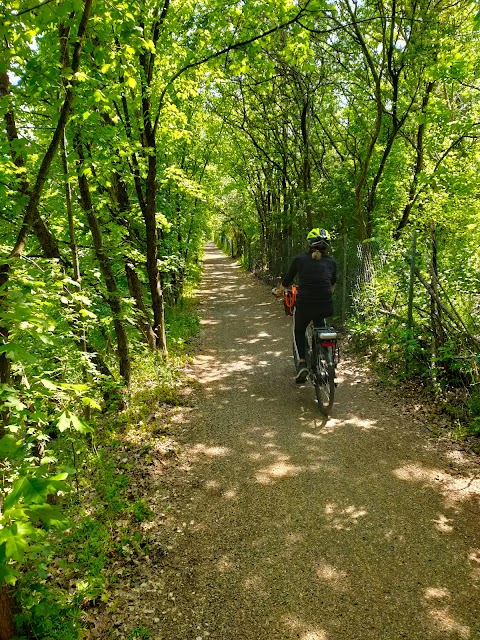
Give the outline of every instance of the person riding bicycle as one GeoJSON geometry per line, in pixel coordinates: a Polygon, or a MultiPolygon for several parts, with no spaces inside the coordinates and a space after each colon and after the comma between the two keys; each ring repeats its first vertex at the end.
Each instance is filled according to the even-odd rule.
{"type": "Polygon", "coordinates": [[[312,320],[315,326],[324,326],[326,318],[334,314],[333,292],[336,284],[336,261],[328,253],[330,242],[330,234],[323,228],[314,228],[307,234],[308,250],[296,256],[275,291],[275,295],[281,296],[285,289],[291,286],[296,277],[298,281],[298,289],[293,316],[294,347],[297,353],[298,365],[295,379],[297,383],[301,384],[305,382],[308,374],[305,358],[306,347],[305,342],[305,331],[312,320]]]}

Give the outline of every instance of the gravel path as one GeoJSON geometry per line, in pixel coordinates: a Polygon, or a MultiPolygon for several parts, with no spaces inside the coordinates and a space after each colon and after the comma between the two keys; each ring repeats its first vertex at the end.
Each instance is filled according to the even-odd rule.
{"type": "Polygon", "coordinates": [[[199,292],[203,327],[200,346],[192,370],[198,382],[195,408],[177,419],[187,421],[181,429],[181,454],[174,465],[155,479],[159,503],[173,500],[174,508],[152,526],[162,552],[150,552],[139,591],[145,623],[156,640],[290,640],[413,640],[480,639],[480,579],[479,466],[457,451],[440,449],[425,427],[430,418],[369,379],[356,363],[342,360],[334,416],[323,422],[314,402],[313,387],[294,385],[290,341],[290,322],[264,285],[208,244],[205,275],[199,292]]]}

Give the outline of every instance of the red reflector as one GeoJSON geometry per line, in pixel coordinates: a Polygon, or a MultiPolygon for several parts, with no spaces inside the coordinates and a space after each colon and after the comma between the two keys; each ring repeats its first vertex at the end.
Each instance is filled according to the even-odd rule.
{"type": "Polygon", "coordinates": [[[334,347],[336,343],[334,342],[327,342],[323,341],[321,342],[322,346],[327,347],[334,347]]]}

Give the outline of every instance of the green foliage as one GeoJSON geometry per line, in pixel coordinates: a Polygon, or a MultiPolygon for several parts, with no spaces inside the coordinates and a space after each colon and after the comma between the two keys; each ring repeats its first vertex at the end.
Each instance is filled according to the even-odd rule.
{"type": "Polygon", "coordinates": [[[132,514],[136,522],[140,522],[147,521],[151,520],[153,516],[153,512],[146,502],[144,500],[140,500],[135,502],[132,506],[132,514]]]}
{"type": "Polygon", "coordinates": [[[417,246],[417,261],[421,277],[414,277],[413,286],[412,315],[413,325],[408,329],[408,284],[410,276],[410,250],[404,248],[405,261],[398,251],[371,255],[369,266],[358,280],[354,291],[355,313],[349,324],[353,344],[369,353],[372,361],[388,374],[390,381],[393,375],[397,380],[414,379],[432,390],[438,401],[442,403],[445,411],[457,425],[454,438],[465,438],[478,435],[478,414],[477,389],[479,381],[479,361],[476,329],[479,325],[479,314],[472,295],[474,280],[462,275],[470,273],[477,258],[475,254],[467,254],[459,244],[457,252],[452,251],[450,243],[460,231],[452,229],[451,236],[439,236],[437,242],[438,280],[436,288],[443,306],[439,308],[436,300],[424,284],[431,276],[426,269],[430,257],[431,239],[428,233],[419,235],[417,246]],[[470,295],[461,294],[468,290],[470,295]]]}
{"type": "Polygon", "coordinates": [[[468,402],[469,418],[467,431],[468,435],[480,436],[480,393],[477,386],[476,386],[470,396],[468,402]]]}
{"type": "MultiPolygon", "coordinates": [[[[95,420],[102,427],[95,430],[96,449],[80,446],[84,437],[91,438],[90,428],[83,434],[84,420],[79,420],[79,426],[64,398],[64,412],[51,417],[51,425],[59,437],[52,443],[58,455],[67,455],[68,448],[61,454],[63,439],[68,435],[76,451],[75,489],[62,497],[61,511],[68,520],[58,536],[54,529],[45,530],[41,547],[33,550],[16,583],[17,599],[22,605],[22,613],[16,618],[20,627],[42,638],[54,638],[58,640],[74,640],[84,626],[85,609],[91,606],[108,605],[119,579],[111,569],[115,562],[128,563],[131,559],[148,551],[148,539],[140,526],[153,518],[153,509],[143,497],[132,498],[132,490],[137,482],[135,463],[148,464],[150,457],[150,442],[154,432],[165,438],[171,428],[168,422],[160,426],[151,421],[164,407],[188,402],[181,392],[183,381],[182,364],[187,356],[186,348],[199,326],[193,299],[187,299],[168,314],[173,339],[171,356],[167,363],[155,354],[142,357],[135,366],[134,383],[129,393],[127,407],[120,413],[105,414],[95,420]]],[[[0,442],[0,450],[14,460],[22,461],[23,449],[18,447],[16,435],[12,435],[0,442]]],[[[24,403],[18,402],[9,391],[5,400],[23,412],[24,403]]],[[[46,393],[57,393],[56,384],[54,389],[43,388],[46,393]]],[[[147,633],[146,629],[139,628],[131,633],[147,633]]]]}
{"type": "Polygon", "coordinates": [[[137,627],[130,632],[128,636],[127,635],[128,640],[147,640],[152,637],[151,632],[146,628],[142,626],[141,627],[137,627]]]}
{"type": "Polygon", "coordinates": [[[9,481],[3,484],[3,505],[0,520],[0,583],[15,584],[19,575],[19,568],[36,557],[42,548],[48,527],[65,528],[68,522],[61,510],[48,503],[48,496],[69,489],[65,481],[69,473],[65,472],[52,475],[46,464],[38,466],[29,465],[23,460],[19,461],[19,455],[23,449],[28,449],[32,442],[19,440],[12,435],[7,434],[0,441],[0,455],[3,460],[3,464],[8,470],[9,481]]]}
{"type": "MultiPolygon", "coordinates": [[[[69,523],[62,509],[49,501],[50,497],[68,492],[70,487],[66,480],[75,471],[70,468],[70,442],[65,450],[51,442],[52,427],[55,422],[55,406],[60,398],[66,403],[70,385],[56,385],[47,380],[42,380],[19,393],[15,389],[6,385],[0,385],[0,411],[5,419],[4,434],[0,441],[0,461],[3,469],[0,493],[3,504],[0,519],[0,583],[14,584],[19,576],[19,569],[44,553],[49,541],[44,540],[50,528],[65,529],[69,523]],[[64,464],[59,464],[58,457],[64,457],[64,464]]],[[[68,412],[68,427],[79,433],[91,432],[91,427],[73,413],[68,412]]],[[[62,415],[56,427],[62,432],[62,415]]],[[[75,448],[75,438],[70,441],[75,448]]]]}
{"type": "Polygon", "coordinates": [[[176,307],[168,309],[166,315],[166,325],[168,338],[173,350],[177,354],[184,353],[188,348],[192,338],[197,335],[200,329],[200,321],[196,306],[195,298],[184,296],[176,307]]]}
{"type": "MultiPolygon", "coordinates": [[[[33,629],[37,637],[46,640],[77,640],[81,631],[81,611],[78,605],[74,605],[66,590],[51,586],[47,588],[45,579],[47,572],[44,567],[40,568],[37,564],[34,570],[25,573],[23,580],[17,587],[17,598],[22,602],[22,612],[14,616],[17,627],[27,633],[29,629],[33,629]]],[[[17,635],[22,639],[31,635],[17,635]]]]}
{"type": "Polygon", "coordinates": [[[52,536],[50,551],[43,550],[44,559],[43,570],[39,570],[38,560],[34,570],[24,572],[17,585],[17,597],[22,605],[22,613],[16,620],[23,628],[33,630],[37,637],[70,640],[77,637],[83,625],[84,608],[97,602],[108,602],[110,589],[115,583],[115,576],[110,574],[108,568],[114,559],[128,560],[136,551],[146,545],[143,536],[129,526],[130,517],[133,523],[144,521],[151,516],[151,511],[144,501],[136,501],[131,505],[128,496],[130,481],[125,472],[124,453],[103,447],[96,456],[87,456],[90,472],[84,472],[80,478],[81,492],[72,496],[67,505],[70,516],[70,527],[59,537],[52,536]],[[86,500],[81,498],[86,491],[86,500]]]}

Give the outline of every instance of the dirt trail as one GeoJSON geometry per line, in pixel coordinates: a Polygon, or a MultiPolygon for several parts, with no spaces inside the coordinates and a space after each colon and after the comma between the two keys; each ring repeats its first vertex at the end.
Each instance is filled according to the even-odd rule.
{"type": "Polygon", "coordinates": [[[271,298],[269,289],[209,244],[206,254],[206,269],[200,292],[203,332],[193,371],[199,383],[194,410],[182,417],[180,458],[167,472],[154,477],[158,510],[174,497],[174,508],[150,525],[158,543],[139,572],[138,583],[132,586],[142,600],[135,610],[156,640],[292,640],[415,640],[480,639],[480,483],[468,459],[458,452],[438,450],[416,413],[372,381],[350,361],[342,362],[333,419],[322,421],[315,404],[313,387],[294,385],[289,321],[271,298]]]}

